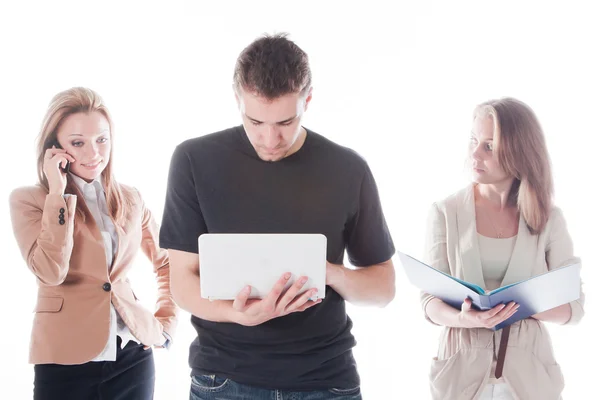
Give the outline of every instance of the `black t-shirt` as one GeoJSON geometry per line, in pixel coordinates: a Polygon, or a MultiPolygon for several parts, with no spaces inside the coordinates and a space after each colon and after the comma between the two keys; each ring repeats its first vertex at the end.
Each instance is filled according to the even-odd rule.
{"type": "MultiPolygon", "coordinates": [[[[268,162],[260,159],[248,139],[241,126],[186,141],[177,147],[171,161],[165,207],[160,234],[160,247],[198,253],[198,237],[205,233],[321,233],[327,237],[327,261],[342,264],[345,249],[351,263],[356,266],[368,266],[389,260],[394,252],[394,246],[383,215],[375,182],[367,163],[356,153],[308,130],[305,142],[297,152],[277,162],[268,162]]],[[[339,294],[327,286],[326,296],[322,303],[307,310],[271,320],[258,326],[248,327],[231,323],[216,323],[192,316],[191,322],[199,335],[190,348],[189,361],[193,374],[215,374],[243,384],[273,389],[302,390],[320,390],[333,387],[348,388],[359,386],[359,378],[351,349],[356,343],[351,331],[352,323],[345,310],[345,303],[339,294]]]]}

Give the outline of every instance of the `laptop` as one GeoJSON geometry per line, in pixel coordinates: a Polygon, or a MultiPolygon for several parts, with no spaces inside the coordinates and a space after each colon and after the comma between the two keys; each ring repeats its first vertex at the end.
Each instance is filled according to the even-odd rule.
{"type": "Polygon", "coordinates": [[[314,300],[325,297],[327,238],[321,234],[208,234],[199,236],[200,289],[202,298],[213,300],[234,300],[247,284],[252,287],[250,298],[265,298],[280,277],[288,271],[293,275],[286,286],[287,289],[299,276],[307,276],[308,280],[300,293],[312,288],[318,288],[318,293],[311,298],[314,300]]]}

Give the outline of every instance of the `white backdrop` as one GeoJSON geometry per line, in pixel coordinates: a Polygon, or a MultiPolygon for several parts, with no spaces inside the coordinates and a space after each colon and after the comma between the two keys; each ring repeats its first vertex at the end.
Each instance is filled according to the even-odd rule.
{"type": "MultiPolygon", "coordinates": [[[[239,52],[261,33],[287,32],[309,54],[314,78],[314,99],[306,115],[305,126],[358,151],[368,160],[377,180],[383,205],[397,248],[420,257],[422,253],[426,213],[431,203],[467,185],[469,176],[463,170],[473,108],[478,102],[501,96],[515,96],[533,107],[544,126],[554,167],[557,204],[564,210],[578,255],[583,258],[587,316],[575,327],[551,327],[556,355],[566,378],[565,400],[590,398],[597,385],[592,367],[600,355],[597,344],[599,279],[597,246],[599,221],[597,204],[598,160],[599,61],[597,57],[600,28],[593,2],[475,1],[354,2],[346,1],[173,1],[165,2],[18,2],[0,4],[0,127],[4,144],[0,220],[3,255],[3,314],[0,332],[0,399],[31,399],[33,368],[27,364],[28,341],[36,292],[35,280],[20,257],[10,226],[7,197],[13,188],[36,183],[34,141],[48,102],[56,92],[78,85],[91,87],[103,96],[116,122],[115,157],[117,177],[121,182],[136,185],[160,222],[169,160],[175,146],[183,140],[232,126],[240,122],[231,88],[232,67],[239,52]]],[[[355,351],[366,399],[428,399],[428,367],[436,349],[439,329],[423,321],[416,291],[398,270],[396,300],[384,310],[348,306],[358,343],[355,351]]],[[[186,399],[189,385],[188,346],[195,334],[184,311],[172,350],[156,352],[157,377],[156,399],[186,399]]],[[[138,295],[152,309],[155,286],[150,264],[141,253],[131,278],[138,295]]]]}

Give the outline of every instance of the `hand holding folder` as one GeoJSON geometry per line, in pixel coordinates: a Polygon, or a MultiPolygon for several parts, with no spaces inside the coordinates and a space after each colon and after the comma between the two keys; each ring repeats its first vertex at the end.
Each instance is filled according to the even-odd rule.
{"type": "Polygon", "coordinates": [[[507,304],[512,301],[520,305],[519,309],[512,317],[497,325],[492,330],[496,330],[533,315],[579,299],[581,286],[580,274],[581,264],[579,263],[568,265],[528,279],[501,287],[487,293],[479,286],[462,280],[438,270],[403,253],[398,252],[402,266],[410,282],[415,286],[427,293],[439,298],[446,303],[460,310],[462,304],[466,298],[471,299],[474,308],[481,310],[488,310],[499,304],[507,304]]]}

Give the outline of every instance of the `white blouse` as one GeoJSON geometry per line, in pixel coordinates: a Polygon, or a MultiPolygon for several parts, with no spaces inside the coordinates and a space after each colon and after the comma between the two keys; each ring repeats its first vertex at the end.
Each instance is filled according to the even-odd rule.
{"type": "MultiPolygon", "coordinates": [[[[114,257],[118,248],[118,238],[115,227],[108,213],[105,191],[98,177],[94,182],[88,183],[79,177],[71,174],[73,180],[82,194],[86,204],[94,218],[104,240],[105,253],[107,262],[107,270],[111,270],[114,257]]],[[[111,303],[110,312],[110,318],[109,338],[103,351],[95,358],[90,361],[116,361],[117,347],[117,335],[122,338],[121,348],[124,348],[129,341],[139,342],[131,333],[111,303]]]]}
{"type": "MultiPolygon", "coordinates": [[[[507,271],[516,241],[517,235],[509,238],[491,238],[478,233],[478,241],[481,259],[482,269],[485,285],[485,290],[490,291],[499,288],[507,271]]],[[[504,378],[495,379],[495,372],[497,360],[497,355],[499,343],[496,343],[492,365],[490,372],[489,381],[490,384],[499,384],[504,382],[504,378]]]]}
{"type": "Polygon", "coordinates": [[[506,238],[491,238],[478,234],[478,241],[480,252],[484,280],[486,290],[493,290],[499,288],[508,268],[517,236],[506,238]]]}

